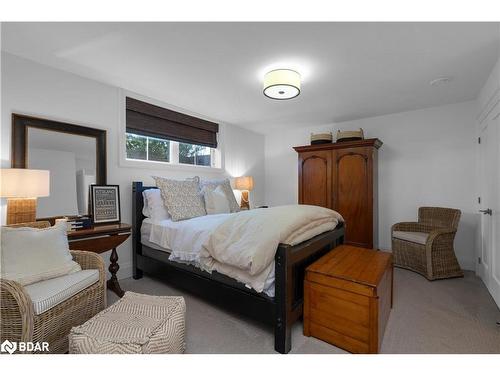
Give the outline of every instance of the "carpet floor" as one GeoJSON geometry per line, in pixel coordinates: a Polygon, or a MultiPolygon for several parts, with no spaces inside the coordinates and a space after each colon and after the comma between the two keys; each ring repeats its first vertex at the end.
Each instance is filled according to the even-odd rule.
{"type": "MultiPolygon", "coordinates": [[[[500,312],[481,280],[471,272],[467,272],[464,278],[453,279],[430,282],[416,273],[396,268],[394,276],[394,304],[385,333],[381,349],[381,353],[500,353],[500,327],[496,323],[500,318],[500,312]]],[[[161,281],[145,277],[139,280],[125,279],[120,281],[122,289],[142,293],[156,295],[183,295],[186,301],[187,353],[274,353],[274,339],[272,328],[241,316],[221,309],[200,298],[169,286],[161,281]]],[[[311,353],[322,354],[347,353],[341,349],[311,337],[305,337],[302,333],[302,322],[298,321],[292,328],[292,353],[311,353]]],[[[114,293],[108,291],[108,304],[116,302],[118,298],[114,293]]]]}

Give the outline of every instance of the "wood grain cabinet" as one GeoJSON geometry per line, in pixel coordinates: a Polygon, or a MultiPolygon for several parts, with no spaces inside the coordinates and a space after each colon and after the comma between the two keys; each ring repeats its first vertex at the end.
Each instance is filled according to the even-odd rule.
{"type": "Polygon", "coordinates": [[[392,254],[385,252],[343,245],[325,255],[306,269],[304,288],[304,336],[313,336],[327,342],[354,353],[379,353],[384,333],[392,307],[393,293],[393,275],[392,254]]]}
{"type": "Polygon", "coordinates": [[[333,209],[339,212],[344,218],[346,222],[345,244],[371,248],[377,247],[378,243],[377,234],[378,230],[377,219],[378,215],[377,206],[377,154],[382,142],[378,139],[367,139],[365,140],[328,144],[293,147],[298,153],[299,203],[316,205],[333,209]]]}

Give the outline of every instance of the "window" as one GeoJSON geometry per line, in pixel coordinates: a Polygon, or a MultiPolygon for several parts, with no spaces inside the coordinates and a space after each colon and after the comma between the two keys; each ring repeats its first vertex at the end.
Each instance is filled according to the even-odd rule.
{"type": "Polygon", "coordinates": [[[179,164],[186,164],[211,167],[220,167],[217,155],[218,150],[210,147],[186,143],[182,143],[165,139],[146,136],[126,132],[126,155],[127,159],[152,161],[179,164]]]}
{"type": "Polygon", "coordinates": [[[211,167],[220,167],[220,157],[217,147],[218,124],[170,110],[131,98],[126,97],[126,159],[140,160],[178,164],[186,164],[211,167]]]}
{"type": "Polygon", "coordinates": [[[131,133],[127,133],[126,138],[126,153],[128,159],[145,160],[165,162],[170,162],[170,141],[144,136],[138,135],[131,133]]]}
{"type": "Polygon", "coordinates": [[[208,147],[184,143],[179,143],[179,163],[184,164],[190,164],[207,166],[211,166],[211,151],[212,149],[208,147]]]}
{"type": "Polygon", "coordinates": [[[144,160],[148,160],[147,149],[147,137],[137,135],[129,133],[127,133],[126,142],[126,150],[127,158],[132,159],[144,160]]]}

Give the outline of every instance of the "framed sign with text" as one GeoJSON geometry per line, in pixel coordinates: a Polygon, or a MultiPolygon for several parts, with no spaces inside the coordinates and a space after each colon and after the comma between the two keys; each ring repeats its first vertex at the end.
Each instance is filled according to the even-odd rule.
{"type": "Polygon", "coordinates": [[[90,185],[91,205],[91,209],[93,221],[95,224],[106,223],[115,223],[120,222],[120,202],[119,185],[90,185]]]}

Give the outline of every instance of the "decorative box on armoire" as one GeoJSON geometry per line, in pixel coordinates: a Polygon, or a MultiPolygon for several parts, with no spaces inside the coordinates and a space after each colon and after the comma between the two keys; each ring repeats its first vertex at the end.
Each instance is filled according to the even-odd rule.
{"type": "Polygon", "coordinates": [[[377,154],[382,142],[378,139],[365,139],[362,140],[294,147],[298,153],[299,203],[322,206],[338,211],[345,218],[345,239],[344,243],[367,248],[378,248],[378,209],[377,180],[378,171],[377,164],[377,154]]]}

